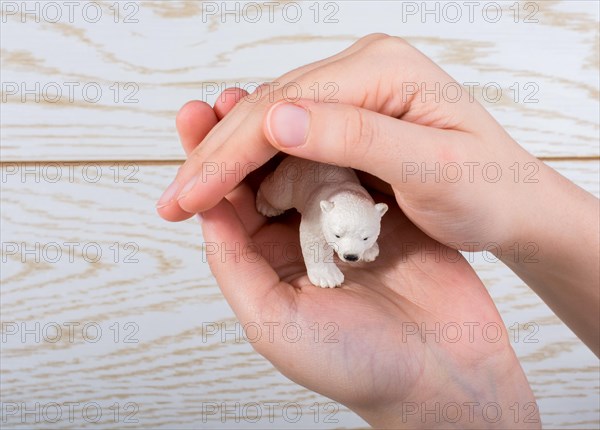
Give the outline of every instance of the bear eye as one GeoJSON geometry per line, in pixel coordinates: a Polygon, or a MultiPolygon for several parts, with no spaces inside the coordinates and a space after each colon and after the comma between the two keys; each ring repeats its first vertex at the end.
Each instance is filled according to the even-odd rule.
{"type": "Polygon", "coordinates": [[[368,240],[368,237],[366,237],[362,239],[365,241],[368,240]]]}
{"type": "Polygon", "coordinates": [[[340,235],[336,234],[335,235],[336,238],[340,238],[340,235]]]}

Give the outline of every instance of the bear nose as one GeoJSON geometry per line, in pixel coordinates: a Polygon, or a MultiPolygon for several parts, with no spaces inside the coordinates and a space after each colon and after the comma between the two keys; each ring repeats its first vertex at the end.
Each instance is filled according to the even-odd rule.
{"type": "Polygon", "coordinates": [[[345,259],[349,261],[354,262],[358,260],[358,256],[354,254],[344,254],[344,259],[345,259]]]}

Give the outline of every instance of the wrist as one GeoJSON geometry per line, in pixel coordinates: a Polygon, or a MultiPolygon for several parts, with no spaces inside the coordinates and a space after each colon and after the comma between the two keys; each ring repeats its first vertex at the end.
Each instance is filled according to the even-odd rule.
{"type": "MultiPolygon", "coordinates": [[[[530,263],[539,263],[542,256],[547,260],[555,255],[564,256],[564,251],[561,247],[568,244],[569,239],[580,240],[574,234],[585,226],[587,217],[597,223],[597,219],[590,209],[597,204],[597,199],[561,175],[540,160],[534,158],[539,173],[533,182],[521,184],[513,188],[513,205],[508,211],[512,213],[504,228],[507,232],[498,243],[499,249],[490,250],[502,261],[510,267],[526,266],[530,263]]],[[[541,265],[532,265],[533,270],[541,265]]]]}
{"type": "Polygon", "coordinates": [[[411,429],[416,428],[447,428],[476,429],[486,428],[509,429],[531,429],[542,428],[537,403],[517,358],[511,348],[506,358],[493,357],[481,366],[475,366],[449,372],[436,372],[438,379],[434,385],[425,381],[409,396],[387,405],[379,405],[365,409],[354,410],[375,428],[411,429]]]}
{"type": "Polygon", "coordinates": [[[497,236],[496,247],[492,247],[488,250],[506,264],[512,266],[516,264],[537,262],[538,252],[541,240],[553,231],[560,231],[562,222],[558,213],[565,210],[564,204],[570,199],[569,194],[573,191],[570,187],[577,187],[543,162],[526,151],[513,141],[518,149],[511,152],[514,165],[521,171],[507,176],[508,182],[502,194],[503,204],[500,210],[503,216],[499,218],[497,236]]]}
{"type": "Polygon", "coordinates": [[[514,222],[516,226],[509,240],[502,242],[499,251],[493,253],[540,296],[544,301],[575,333],[596,355],[600,355],[598,312],[600,273],[600,226],[598,222],[600,215],[600,206],[597,198],[567,179],[550,167],[540,161],[539,180],[532,188],[523,187],[523,193],[515,198],[515,207],[519,209],[519,216],[514,222]]]}

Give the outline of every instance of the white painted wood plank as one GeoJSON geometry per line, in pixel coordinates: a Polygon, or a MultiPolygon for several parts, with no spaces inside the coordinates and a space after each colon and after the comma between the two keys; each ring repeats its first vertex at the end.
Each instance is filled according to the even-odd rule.
{"type": "MultiPolygon", "coordinates": [[[[2,247],[0,306],[3,335],[1,353],[1,401],[4,407],[17,405],[16,415],[3,415],[9,428],[31,428],[36,413],[22,417],[21,401],[30,410],[40,403],[39,425],[48,428],[89,428],[99,426],[82,418],[82,407],[89,406],[87,420],[94,417],[94,401],[103,410],[102,428],[285,428],[360,428],[366,423],[342,406],[331,418],[338,422],[325,422],[328,400],[288,381],[238,337],[229,332],[224,341],[210,331],[214,322],[234,331],[237,323],[202,259],[200,227],[192,220],[175,225],[163,221],[154,213],[154,202],[177,167],[144,163],[136,173],[121,163],[118,175],[110,164],[100,165],[101,178],[92,183],[92,168],[61,168],[62,178],[55,183],[50,164],[30,165],[28,172],[40,171],[39,181],[31,172],[23,178],[10,163],[2,165],[1,215],[2,247]],[[47,406],[53,402],[63,405],[63,418],[52,424],[53,410],[47,406]],[[212,407],[220,407],[222,403],[234,411],[222,420],[219,412],[209,416],[212,407]],[[251,402],[258,402],[264,416],[257,422],[250,422],[255,415],[251,402]],[[64,327],[61,339],[53,343],[48,341],[55,337],[52,322],[64,327]],[[88,259],[95,259],[97,247],[103,251],[98,263],[86,262],[81,253],[85,245],[88,259]],[[296,423],[289,422],[295,411],[292,406],[299,403],[303,417],[296,423]],[[124,423],[132,404],[139,408],[133,417],[138,423],[124,423]],[[75,402],[73,423],[68,421],[68,409],[63,402],[75,402]],[[65,324],[78,322],[71,342],[65,324]],[[267,415],[267,402],[277,402],[271,420],[267,415]],[[41,335],[38,343],[33,333],[21,338],[23,327],[41,335]],[[52,242],[60,245],[64,253],[58,260],[52,242]],[[115,421],[113,404],[118,403],[121,418],[115,421]],[[322,413],[314,424],[314,402],[322,413]],[[240,422],[235,421],[235,403],[239,405],[240,422]],[[72,263],[69,259],[68,245],[75,250],[72,263]],[[95,327],[103,330],[97,342],[95,327]],[[16,322],[19,333],[10,334],[16,322]],[[115,261],[114,243],[120,251],[115,261]],[[128,242],[137,246],[125,250],[128,242]],[[89,324],[84,338],[83,325],[89,324]]],[[[477,256],[472,261],[498,306],[507,326],[521,325],[519,335],[513,343],[537,397],[544,426],[551,428],[598,428],[598,360],[508,268],[477,256]],[[535,323],[540,330],[528,338],[525,323],[535,323]]],[[[598,161],[554,162],[550,164],[597,196],[599,195],[598,161]]]]}
{"type": "Polygon", "coordinates": [[[4,2],[1,31],[2,77],[1,154],[4,161],[24,160],[165,159],[183,158],[174,128],[174,116],[181,105],[192,98],[215,101],[214,89],[236,84],[252,88],[291,69],[336,53],[367,33],[384,32],[406,38],[444,68],[461,83],[477,83],[474,93],[519,142],[538,156],[599,156],[598,3],[587,1],[502,2],[501,17],[496,23],[493,2],[481,2],[471,13],[465,2],[455,2],[462,17],[454,24],[455,11],[444,2],[429,2],[427,8],[439,12],[426,14],[424,2],[352,1],[313,3],[282,2],[273,11],[270,23],[268,6],[264,6],[260,20],[247,2],[231,2],[229,7],[239,6],[240,14],[221,14],[221,2],[193,2],[123,2],[116,21],[113,2],[101,2],[102,18],[94,24],[94,8],[74,7],[72,21],[66,7],[60,8],[61,18],[53,24],[55,13],[40,3],[38,24],[34,15],[7,10],[5,5],[21,2],[4,2]],[[293,23],[295,7],[303,11],[299,22],[293,23]],[[501,88],[501,97],[497,101],[494,86],[501,88]],[[55,102],[51,101],[58,90],[61,97],[55,102]]]}

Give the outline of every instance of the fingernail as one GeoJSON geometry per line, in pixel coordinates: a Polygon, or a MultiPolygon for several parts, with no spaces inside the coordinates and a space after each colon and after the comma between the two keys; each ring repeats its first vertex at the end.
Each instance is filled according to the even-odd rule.
{"type": "Polygon", "coordinates": [[[168,206],[173,200],[179,188],[180,185],[175,179],[167,188],[162,195],[156,204],[156,208],[159,209],[168,206]]]}
{"type": "Polygon", "coordinates": [[[180,199],[185,197],[192,189],[196,183],[198,178],[197,174],[196,176],[192,177],[185,185],[179,194],[176,200],[180,200],[180,199]]]}
{"type": "Polygon", "coordinates": [[[202,215],[200,213],[196,213],[196,217],[200,224],[202,224],[203,220],[202,215]]]}
{"type": "Polygon", "coordinates": [[[271,108],[267,122],[268,131],[275,142],[282,147],[296,147],[301,145],[305,142],[309,126],[309,114],[307,110],[300,106],[289,103],[280,103],[271,108]]]}

